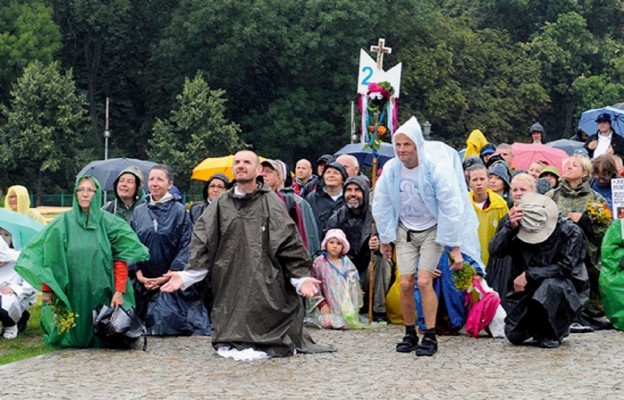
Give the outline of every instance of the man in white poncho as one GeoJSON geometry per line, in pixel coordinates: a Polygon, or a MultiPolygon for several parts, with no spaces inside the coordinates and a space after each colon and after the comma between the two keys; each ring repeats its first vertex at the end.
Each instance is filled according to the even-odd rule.
{"type": "Polygon", "coordinates": [[[443,143],[424,141],[421,128],[417,118],[413,117],[395,131],[392,141],[395,148],[396,157],[385,164],[382,175],[375,189],[372,212],[376,222],[381,243],[381,252],[388,260],[391,256],[391,242],[396,244],[397,265],[400,275],[400,303],[406,329],[406,334],[396,347],[397,352],[410,352],[415,350],[417,356],[432,356],[437,350],[435,327],[438,299],[433,287],[433,279],[439,274],[436,270],[443,248],[447,247],[453,261],[452,270],[462,269],[463,261],[462,252],[482,264],[477,231],[478,221],[469,199],[460,159],[456,151],[443,143]],[[414,285],[416,271],[423,304],[423,311],[426,327],[424,336],[420,344],[415,329],[414,285]]]}

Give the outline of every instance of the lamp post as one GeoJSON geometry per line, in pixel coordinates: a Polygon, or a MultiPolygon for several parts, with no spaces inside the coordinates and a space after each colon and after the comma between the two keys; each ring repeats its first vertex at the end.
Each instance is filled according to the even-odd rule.
{"type": "Polygon", "coordinates": [[[423,134],[426,140],[429,140],[430,138],[431,132],[431,128],[432,124],[427,120],[423,125],[423,134]]]}
{"type": "Polygon", "coordinates": [[[104,132],[105,144],[105,150],[104,159],[107,160],[108,158],[108,142],[110,137],[109,124],[109,99],[107,96],[106,100],[105,117],[105,128],[104,132]]]}

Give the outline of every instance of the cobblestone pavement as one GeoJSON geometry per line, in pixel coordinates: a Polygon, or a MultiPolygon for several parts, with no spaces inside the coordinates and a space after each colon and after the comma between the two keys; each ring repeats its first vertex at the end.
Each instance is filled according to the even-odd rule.
{"type": "Polygon", "coordinates": [[[516,347],[501,339],[458,337],[439,337],[440,349],[434,357],[417,358],[412,354],[399,354],[394,351],[395,342],[404,334],[401,326],[390,326],[371,330],[342,332],[312,330],[316,342],[334,344],[340,351],[328,354],[306,355],[252,362],[238,362],[221,358],[212,350],[208,337],[149,338],[147,351],[89,350],[64,350],[0,367],[0,399],[216,399],[292,398],[297,399],[397,399],[401,398],[438,399],[611,399],[624,398],[624,332],[612,331],[570,335],[559,349],[547,350],[530,345],[516,347]]]}

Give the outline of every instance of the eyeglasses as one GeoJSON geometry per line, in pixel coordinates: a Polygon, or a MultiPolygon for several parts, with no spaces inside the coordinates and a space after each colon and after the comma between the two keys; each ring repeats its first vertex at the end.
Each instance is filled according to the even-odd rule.
{"type": "Polygon", "coordinates": [[[79,188],[74,192],[79,193],[93,193],[93,194],[97,192],[97,189],[85,188],[79,188]]]}
{"type": "Polygon", "coordinates": [[[221,190],[225,189],[225,186],[217,185],[209,185],[208,188],[211,189],[221,189],[221,190]]]}

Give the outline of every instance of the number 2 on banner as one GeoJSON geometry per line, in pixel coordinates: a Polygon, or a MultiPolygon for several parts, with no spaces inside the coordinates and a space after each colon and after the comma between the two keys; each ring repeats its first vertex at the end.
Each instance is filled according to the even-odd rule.
{"type": "Polygon", "coordinates": [[[361,85],[367,85],[370,83],[369,81],[373,74],[373,68],[369,67],[371,66],[367,66],[363,68],[362,67],[362,72],[366,74],[363,79],[361,83],[361,85]]]}

